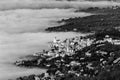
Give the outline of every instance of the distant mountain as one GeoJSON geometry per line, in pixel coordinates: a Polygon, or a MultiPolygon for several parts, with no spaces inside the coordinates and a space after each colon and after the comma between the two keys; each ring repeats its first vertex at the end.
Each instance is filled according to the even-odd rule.
{"type": "Polygon", "coordinates": [[[58,1],[120,1],[120,0],[55,0],[58,1]]]}
{"type": "Polygon", "coordinates": [[[120,1],[118,0],[85,0],[88,1],[120,1]]]}

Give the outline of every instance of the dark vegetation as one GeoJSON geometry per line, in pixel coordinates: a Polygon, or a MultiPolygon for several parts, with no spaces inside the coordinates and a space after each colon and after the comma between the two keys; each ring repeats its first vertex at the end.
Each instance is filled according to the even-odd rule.
{"type": "Polygon", "coordinates": [[[118,7],[115,7],[111,8],[101,8],[103,9],[97,8],[89,8],[86,10],[82,10],[80,11],[94,13],[97,15],[93,15],[85,17],[79,18],[81,17],[75,18],[71,18],[66,20],[58,21],[61,22],[65,22],[65,24],[60,26],[52,27],[47,28],[46,31],[66,31],[64,32],[68,31],[81,32],[85,32],[83,33],[88,32],[99,32],[97,31],[102,30],[106,28],[115,27],[119,27],[120,25],[120,8],[118,7]]]}
{"type": "Polygon", "coordinates": [[[120,39],[120,34],[119,30],[118,30],[114,28],[106,28],[108,29],[104,28],[106,29],[100,30],[93,35],[86,36],[89,38],[96,38],[96,40],[102,40],[105,36],[106,35],[110,35],[112,37],[110,38],[116,39],[120,39]]]}

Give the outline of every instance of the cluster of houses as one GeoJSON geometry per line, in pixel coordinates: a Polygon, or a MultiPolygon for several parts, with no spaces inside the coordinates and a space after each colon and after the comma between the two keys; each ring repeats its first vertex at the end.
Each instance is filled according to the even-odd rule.
{"type": "Polygon", "coordinates": [[[108,42],[115,45],[120,45],[120,40],[118,39],[114,39],[112,38],[108,35],[107,34],[103,40],[99,40],[95,42],[98,43],[108,42]]]}
{"type": "Polygon", "coordinates": [[[68,56],[75,54],[75,51],[77,51],[85,47],[90,46],[93,42],[95,40],[87,38],[80,36],[82,37],[78,37],[67,39],[63,41],[60,40],[55,37],[53,41],[50,45],[51,47],[50,51],[49,51],[45,54],[46,53],[42,53],[45,55],[52,56],[57,56],[55,57],[59,56],[70,55],[68,56]]]}
{"type": "Polygon", "coordinates": [[[41,53],[37,53],[33,55],[40,56],[38,55],[42,54],[46,56],[50,56],[54,57],[63,56],[63,58],[66,54],[67,55],[71,56],[76,53],[75,52],[84,48],[85,47],[89,46],[94,43],[99,43],[108,42],[115,45],[120,45],[120,40],[111,38],[109,35],[106,35],[103,40],[97,40],[96,42],[96,39],[93,39],[80,36],[81,37],[76,37],[64,40],[64,41],[59,40],[61,39],[57,39],[56,36],[50,44],[51,49],[48,51],[43,50],[43,52],[41,53]]]}

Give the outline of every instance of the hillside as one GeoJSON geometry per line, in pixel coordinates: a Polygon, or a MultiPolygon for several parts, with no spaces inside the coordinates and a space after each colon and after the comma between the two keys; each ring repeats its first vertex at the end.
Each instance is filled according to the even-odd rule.
{"type": "Polygon", "coordinates": [[[120,9],[119,7],[107,8],[103,8],[101,9],[96,7],[94,8],[90,7],[92,8],[84,9],[86,10],[81,10],[79,11],[93,13],[97,15],[93,15],[85,17],[71,18],[66,20],[58,21],[60,22],[64,22],[65,24],[60,26],[50,27],[45,30],[47,31],[56,31],[54,32],[59,31],[63,31],[68,32],[66,31],[81,32],[93,32],[97,31],[96,32],[103,29],[111,27],[119,27],[120,25],[120,9]]]}

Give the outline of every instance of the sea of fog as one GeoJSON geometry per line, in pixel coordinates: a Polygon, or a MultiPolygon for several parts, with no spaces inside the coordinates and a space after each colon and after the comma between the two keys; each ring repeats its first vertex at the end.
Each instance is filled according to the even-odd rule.
{"type": "Polygon", "coordinates": [[[29,69],[16,67],[16,66],[12,64],[21,57],[41,51],[43,50],[41,49],[45,49],[49,48],[48,42],[53,40],[53,39],[55,36],[61,39],[69,38],[75,36],[79,36],[83,34],[81,34],[70,32],[65,33],[61,32],[57,33],[51,32],[52,33],[43,31],[45,28],[59,25],[62,25],[55,22],[64,18],[66,19],[67,18],[80,16],[82,17],[88,15],[92,15],[88,13],[82,13],[84,12],[78,13],[74,13],[74,10],[72,9],[42,9],[38,10],[24,9],[18,9],[16,10],[12,10],[0,11],[0,80],[7,80],[8,78],[12,78],[26,75],[33,74],[37,74],[42,72],[46,70],[38,69],[29,69]]]}
{"type": "MultiPolygon", "coordinates": [[[[49,2],[46,0],[46,2],[43,1],[42,3],[38,2],[41,0],[0,0],[0,80],[5,80],[12,79],[17,77],[22,76],[33,74],[38,74],[43,72],[46,70],[34,68],[32,69],[31,69],[16,67],[16,66],[12,64],[21,57],[35,53],[40,51],[44,49],[48,49],[49,47],[48,42],[53,40],[54,37],[56,37],[63,40],[63,39],[71,37],[85,35],[83,34],[71,32],[57,32],[59,33],[52,32],[48,32],[44,31],[45,28],[59,25],[63,25],[56,22],[64,18],[65,19],[72,17],[82,17],[92,15],[89,13],[83,13],[85,12],[75,13],[74,10],[80,8],[80,7],[84,8],[86,6],[91,6],[90,4],[93,2],[84,2],[84,6],[82,2],[58,2],[52,1],[54,2],[49,2]]],[[[106,7],[111,5],[115,5],[116,3],[114,4],[110,2],[108,4],[105,2],[100,2],[102,3],[95,2],[97,3],[93,3],[93,5],[99,4],[98,6],[104,5],[108,5],[106,7]]]]}

